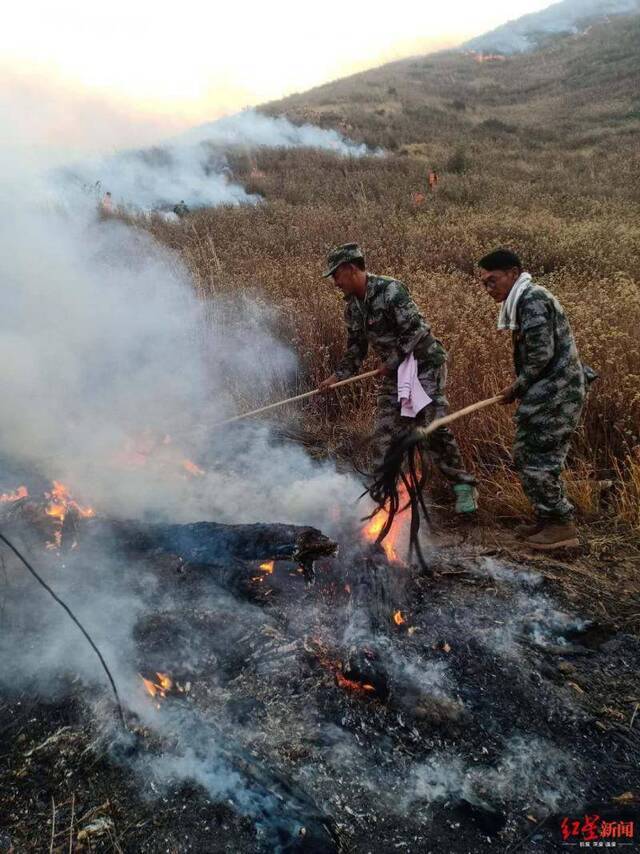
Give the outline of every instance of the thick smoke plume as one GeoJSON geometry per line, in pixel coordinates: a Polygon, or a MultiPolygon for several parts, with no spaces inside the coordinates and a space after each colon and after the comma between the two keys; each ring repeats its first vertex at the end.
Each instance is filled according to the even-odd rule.
{"type": "Polygon", "coordinates": [[[196,128],[173,139],[148,149],[124,151],[111,156],[81,162],[60,172],[56,178],[68,193],[71,186],[99,196],[106,191],[111,192],[115,204],[139,210],[171,209],[181,199],[192,207],[201,206],[252,204],[257,202],[258,198],[246,192],[243,186],[235,181],[223,153],[231,147],[252,150],[260,147],[287,148],[311,147],[330,151],[342,156],[358,157],[373,153],[364,145],[351,142],[334,130],[326,130],[310,125],[296,126],[284,117],[272,118],[252,110],[242,112],[196,128]]]}
{"type": "MultiPolygon", "coordinates": [[[[61,189],[22,169],[6,152],[0,152],[0,180],[6,201],[0,212],[0,269],[5,291],[5,309],[0,320],[0,352],[6,368],[0,374],[0,490],[11,491],[24,481],[37,499],[54,479],[64,482],[83,505],[91,504],[99,516],[177,521],[284,522],[315,524],[327,530],[336,525],[335,507],[349,504],[361,492],[356,481],[308,458],[302,450],[276,442],[260,423],[218,430],[215,425],[236,412],[230,389],[241,387],[247,399],[253,392],[257,403],[290,386],[297,370],[295,355],[270,332],[274,314],[245,296],[230,303],[201,304],[180,258],[158,246],[146,233],[114,218],[101,218],[91,197],[80,194],[61,196],[61,189]]],[[[79,576],[77,562],[66,566],[63,556],[41,550],[31,557],[98,643],[116,679],[125,707],[161,729],[172,724],[159,723],[138,675],[136,629],[149,615],[179,607],[161,587],[157,577],[110,554],[92,555],[79,576]]],[[[34,689],[42,697],[64,694],[68,673],[86,684],[105,684],[96,657],[72,623],[23,569],[9,560],[13,596],[0,633],[0,684],[6,690],[34,689]]],[[[212,794],[230,796],[251,813],[266,807],[222,762],[218,776],[210,771],[216,736],[198,723],[200,749],[185,734],[177,760],[165,763],[164,776],[198,778],[212,794]]],[[[252,606],[235,602],[226,608],[254,625],[261,618],[252,606]]],[[[204,609],[222,607],[223,594],[198,604],[204,609]]],[[[195,158],[186,168],[196,187],[200,165],[195,158]]]]}
{"type": "Polygon", "coordinates": [[[219,146],[235,146],[289,148],[307,147],[331,151],[343,156],[365,156],[373,153],[363,144],[358,144],[346,139],[334,129],[323,129],[310,124],[294,125],[285,117],[272,118],[253,110],[247,110],[200,126],[181,135],[180,139],[186,142],[207,142],[219,146]]]}
{"type": "MultiPolygon", "coordinates": [[[[179,259],[153,242],[146,234],[110,217],[100,218],[90,197],[79,194],[60,204],[59,183],[54,190],[0,157],[0,180],[6,201],[0,212],[0,265],[5,288],[5,309],[0,320],[0,346],[5,370],[0,373],[0,487],[7,492],[19,486],[18,471],[30,483],[63,480],[77,499],[108,516],[178,521],[287,522],[318,525],[329,535],[347,521],[335,516],[336,508],[354,508],[360,488],[355,479],[309,459],[302,450],[273,440],[265,426],[250,425],[218,430],[216,424],[236,412],[229,388],[240,388],[264,400],[293,381],[295,355],[271,333],[272,314],[245,297],[230,303],[212,303],[205,312],[179,259]]],[[[173,599],[180,594],[162,587],[166,577],[108,554],[70,559],[41,552],[36,562],[48,565],[50,582],[94,636],[114,674],[126,707],[174,746],[157,761],[142,753],[135,762],[146,792],[156,779],[160,788],[177,780],[197,780],[212,797],[232,798],[240,810],[262,817],[274,807],[266,785],[251,785],[235,770],[223,725],[230,723],[241,744],[241,730],[227,708],[211,723],[202,712],[157,711],[144,692],[137,670],[152,663],[142,660],[136,633],[149,619],[193,621],[195,609],[173,599]]],[[[83,643],[76,628],[22,569],[10,564],[14,587],[0,634],[0,687],[13,690],[29,687],[43,697],[52,696],[69,673],[86,685],[106,685],[92,650],[83,643]]],[[[541,741],[530,748],[517,740],[508,742],[496,765],[470,766],[456,755],[440,755],[406,775],[410,805],[457,797],[494,808],[526,777],[525,796],[550,809],[564,790],[552,781],[565,773],[566,758],[541,741]]],[[[454,721],[462,714],[453,669],[428,660],[401,661],[390,656],[409,695],[432,697],[431,709],[454,721]]],[[[542,598],[523,593],[502,633],[508,643],[523,632],[536,641],[551,619],[551,641],[567,628],[567,619],[542,598]]],[[[234,626],[252,628],[275,617],[216,591],[198,598],[199,611],[221,615],[212,634],[231,650],[234,626]]],[[[252,144],[311,144],[312,133],[258,117],[252,144]]],[[[439,616],[497,649],[502,639],[487,634],[475,607],[439,616]]],[[[372,775],[361,784],[384,791],[358,742],[335,740],[335,754],[356,757],[372,775]]],[[[195,156],[185,173],[197,188],[203,168],[195,156]]],[[[315,625],[314,604],[301,607],[304,630],[315,625]]],[[[498,580],[510,579],[504,568],[488,563],[485,572],[498,580]]],[[[194,673],[199,673],[202,651],[189,647],[194,673]]],[[[158,183],[149,185],[147,201],[158,194],[158,183]]],[[[207,636],[206,662],[215,681],[207,636]]],[[[536,586],[536,578],[526,578],[527,591],[536,586]]],[[[103,713],[105,690],[95,708],[103,713]]]]}
{"type": "Polygon", "coordinates": [[[583,31],[592,23],[604,21],[610,16],[638,13],[640,9],[640,0],[561,0],[541,10],[506,23],[493,30],[467,42],[463,47],[477,51],[498,52],[505,54],[519,53],[535,50],[548,36],[574,34],[583,31]]]}
{"type": "Polygon", "coordinates": [[[228,390],[232,385],[253,392],[257,401],[266,399],[274,385],[281,393],[295,372],[295,355],[270,333],[271,314],[248,299],[237,300],[233,306],[212,304],[204,311],[178,258],[157,246],[146,234],[113,219],[101,220],[88,202],[65,212],[42,203],[42,197],[27,198],[13,194],[0,213],[2,278],[5,284],[5,310],[0,321],[0,347],[4,363],[14,368],[1,374],[0,448],[4,456],[45,477],[64,481],[102,512],[123,516],[153,513],[180,520],[208,518],[242,521],[276,520],[298,522],[306,510],[319,522],[340,494],[355,495],[357,487],[350,480],[312,462],[298,449],[275,447],[264,430],[254,424],[230,434],[214,430],[214,425],[236,411],[228,390]],[[181,465],[183,459],[193,460],[201,471],[188,473],[181,465]]]}

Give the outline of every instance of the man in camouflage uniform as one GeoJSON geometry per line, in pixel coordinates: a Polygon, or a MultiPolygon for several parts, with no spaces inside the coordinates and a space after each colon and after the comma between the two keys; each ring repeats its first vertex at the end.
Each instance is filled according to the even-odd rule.
{"type": "Polygon", "coordinates": [[[174,206],[173,211],[179,218],[184,218],[190,211],[184,200],[182,200],[174,206]]]}
{"type": "Polygon", "coordinates": [[[489,295],[502,306],[497,327],[512,332],[516,381],[502,392],[503,404],[520,401],[515,415],[516,427],[513,460],[524,490],[533,507],[536,519],[534,524],[519,526],[518,533],[530,547],[545,550],[577,546],[579,542],[573,518],[574,508],[567,498],[561,475],[567,456],[571,438],[578,426],[586,395],[587,382],[596,376],[581,363],[569,322],[558,300],[546,289],[533,283],[529,274],[524,272],[519,257],[507,250],[496,250],[479,261],[481,279],[489,295]]]}
{"type": "MultiPolygon", "coordinates": [[[[431,335],[430,328],[403,284],[395,279],[366,272],[364,255],[356,243],[350,243],[335,248],[328,256],[325,277],[331,277],[338,288],[344,293],[347,334],[347,348],[333,375],[319,385],[326,392],[337,382],[355,375],[359,370],[370,346],[382,363],[380,385],[378,390],[374,442],[374,470],[379,469],[391,444],[410,435],[415,427],[424,426],[446,413],[448,405],[445,393],[447,371],[446,362],[447,355],[441,343],[431,335]],[[418,378],[423,388],[432,401],[414,418],[403,417],[398,399],[397,368],[411,352],[417,361],[418,378]]],[[[457,443],[447,427],[436,430],[430,437],[429,452],[432,459],[446,478],[452,482],[456,497],[456,512],[469,513],[477,510],[475,478],[465,471],[457,443]]]]}

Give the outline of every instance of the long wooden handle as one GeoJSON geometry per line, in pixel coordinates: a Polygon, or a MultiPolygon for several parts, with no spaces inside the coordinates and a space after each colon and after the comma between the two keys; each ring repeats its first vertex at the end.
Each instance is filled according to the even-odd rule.
{"type": "MultiPolygon", "coordinates": [[[[321,389],[317,388],[313,390],[284,400],[279,401],[245,413],[238,415],[212,425],[215,428],[240,420],[292,403],[307,399],[321,393],[321,389]]],[[[339,381],[330,387],[331,390],[368,378],[378,375],[381,372],[377,369],[339,381]]]]}
{"type": "Polygon", "coordinates": [[[447,415],[435,420],[424,429],[424,434],[428,435],[439,428],[448,425],[459,418],[497,403],[502,399],[502,395],[498,395],[491,398],[477,402],[453,413],[447,415]]]}

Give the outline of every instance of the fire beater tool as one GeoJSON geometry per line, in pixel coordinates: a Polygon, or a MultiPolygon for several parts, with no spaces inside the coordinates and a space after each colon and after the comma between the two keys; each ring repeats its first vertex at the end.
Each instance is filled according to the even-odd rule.
{"type": "MultiPolygon", "coordinates": [[[[224,420],[213,425],[214,429],[231,423],[240,420],[292,403],[301,401],[322,393],[321,388],[317,388],[311,391],[286,399],[264,406],[259,408],[224,420]]],[[[343,386],[376,376],[380,374],[380,369],[376,369],[344,380],[339,381],[329,388],[336,389],[343,386]]]]}
{"type": "Polygon", "coordinates": [[[496,395],[496,396],[477,402],[455,412],[434,420],[431,424],[424,428],[419,428],[417,432],[425,437],[439,428],[449,424],[464,416],[468,415],[497,403],[502,399],[502,395],[496,395]]]}
{"type": "Polygon", "coordinates": [[[381,543],[390,531],[396,514],[411,507],[410,544],[411,550],[415,552],[422,567],[426,570],[427,566],[421,551],[418,536],[420,521],[420,512],[428,520],[429,516],[423,493],[427,478],[427,467],[423,465],[422,454],[432,432],[463,417],[498,403],[502,400],[502,395],[498,395],[482,400],[435,420],[425,427],[417,427],[409,437],[394,444],[390,448],[381,467],[377,471],[374,483],[366,491],[378,506],[368,518],[383,510],[387,513],[385,522],[377,538],[377,542],[381,543]]]}

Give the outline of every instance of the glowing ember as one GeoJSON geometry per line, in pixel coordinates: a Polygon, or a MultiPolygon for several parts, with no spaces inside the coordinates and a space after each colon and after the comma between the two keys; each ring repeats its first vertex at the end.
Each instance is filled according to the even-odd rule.
{"type": "Polygon", "coordinates": [[[155,697],[161,689],[157,686],[151,680],[147,679],[140,674],[142,680],[146,690],[151,696],[155,697]]]}
{"type": "Polygon", "coordinates": [[[376,689],[373,685],[352,680],[344,676],[342,663],[331,659],[319,641],[312,641],[314,651],[321,666],[332,673],[336,683],[340,688],[362,694],[376,693],[376,689]]]}
{"type": "Polygon", "coordinates": [[[393,620],[395,624],[399,626],[406,624],[406,620],[399,609],[393,613],[393,620]]]}
{"type": "Polygon", "coordinates": [[[353,691],[369,693],[374,692],[376,690],[374,686],[367,683],[362,683],[346,678],[338,668],[335,672],[335,679],[338,686],[344,689],[353,691]]]}
{"type": "Polygon", "coordinates": [[[205,471],[199,467],[195,463],[185,458],[182,462],[182,468],[190,474],[195,477],[201,477],[205,475],[205,471]]]}
{"type": "Polygon", "coordinates": [[[10,493],[4,493],[0,494],[0,503],[13,502],[19,500],[28,496],[28,491],[25,486],[21,486],[17,488],[17,489],[10,493]]]}
{"type": "Polygon", "coordinates": [[[272,560],[260,564],[259,568],[263,572],[267,573],[272,574],[274,570],[274,566],[275,562],[272,560]]]}
{"type": "Polygon", "coordinates": [[[153,697],[165,698],[168,691],[172,689],[173,685],[173,681],[167,674],[156,672],[157,679],[157,683],[140,675],[146,690],[149,695],[153,697]]]}

